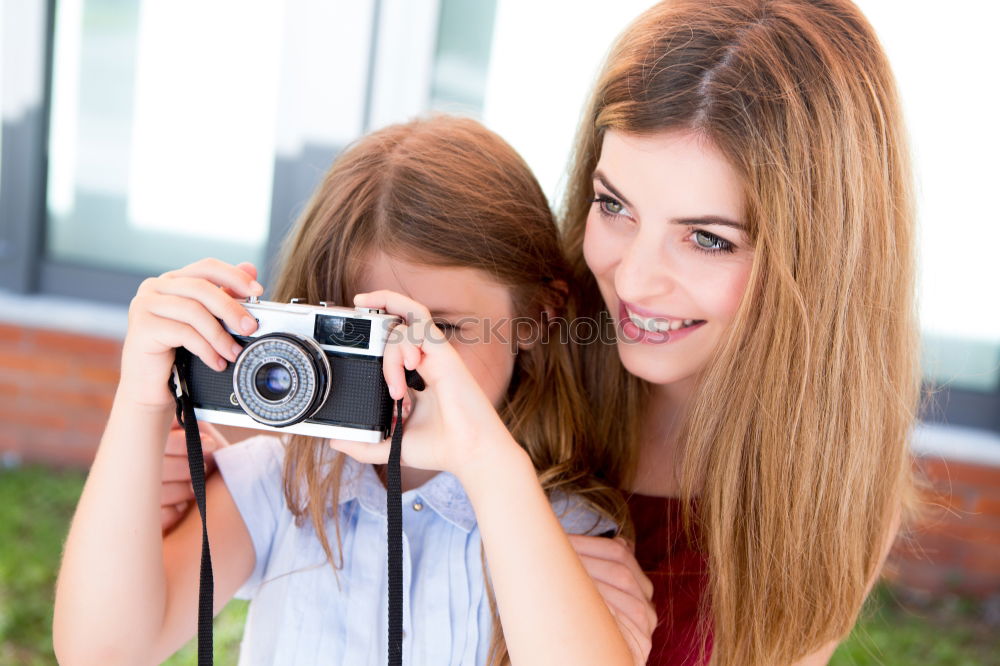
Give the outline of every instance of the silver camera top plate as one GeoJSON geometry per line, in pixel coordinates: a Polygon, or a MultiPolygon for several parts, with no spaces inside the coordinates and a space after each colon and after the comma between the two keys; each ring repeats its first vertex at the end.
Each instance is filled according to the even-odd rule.
{"type": "MultiPolygon", "coordinates": [[[[292,333],[315,340],[324,350],[330,352],[379,357],[383,356],[386,342],[391,329],[402,320],[398,317],[370,308],[351,308],[336,306],[304,304],[300,302],[281,303],[250,298],[241,304],[258,323],[258,328],[252,333],[242,337],[255,338],[274,333],[292,333]]],[[[243,335],[227,328],[233,335],[243,335]]]]}

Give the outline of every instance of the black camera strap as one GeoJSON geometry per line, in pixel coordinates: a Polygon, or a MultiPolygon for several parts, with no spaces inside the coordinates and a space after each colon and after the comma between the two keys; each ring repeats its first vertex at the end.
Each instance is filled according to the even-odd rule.
{"type": "MultiPolygon", "coordinates": [[[[168,383],[175,399],[177,421],[185,430],[187,454],[193,489],[202,524],[202,551],[200,573],[198,619],[198,666],[211,666],[213,662],[213,610],[214,584],[206,517],[206,496],[205,467],[201,441],[192,400],[182,379],[184,375],[175,370],[168,383]]],[[[403,586],[402,555],[402,514],[400,462],[403,418],[402,413],[403,401],[396,402],[396,424],[392,434],[387,473],[388,604],[388,666],[401,666],[402,660],[403,586]]],[[[418,374],[407,371],[408,385],[421,390],[423,386],[418,374]]]]}
{"type": "Polygon", "coordinates": [[[402,430],[403,421],[402,414],[403,401],[399,399],[396,403],[396,425],[393,430],[387,472],[387,525],[388,567],[388,666],[401,666],[402,662],[403,584],[402,523],[401,477],[400,465],[402,430]]]}
{"type": "Polygon", "coordinates": [[[192,485],[202,524],[202,552],[200,568],[199,602],[198,613],[198,666],[210,666],[213,662],[213,610],[214,584],[206,517],[205,466],[200,435],[192,401],[180,373],[175,369],[169,384],[175,398],[177,422],[185,429],[187,453],[192,485]]]}

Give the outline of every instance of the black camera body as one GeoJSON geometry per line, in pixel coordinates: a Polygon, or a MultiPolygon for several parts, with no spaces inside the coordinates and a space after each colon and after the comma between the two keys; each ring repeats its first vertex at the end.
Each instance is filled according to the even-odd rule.
{"type": "MultiPolygon", "coordinates": [[[[391,427],[393,402],[383,377],[382,362],[388,335],[401,318],[373,309],[301,304],[296,298],[289,304],[264,301],[251,297],[242,305],[258,323],[258,329],[248,337],[229,331],[243,348],[236,361],[220,372],[210,368],[184,348],[176,350],[176,379],[189,393],[198,419],[214,423],[297,434],[374,443],[386,439],[391,427]]],[[[419,375],[408,373],[408,383],[418,389],[419,375]]]]}

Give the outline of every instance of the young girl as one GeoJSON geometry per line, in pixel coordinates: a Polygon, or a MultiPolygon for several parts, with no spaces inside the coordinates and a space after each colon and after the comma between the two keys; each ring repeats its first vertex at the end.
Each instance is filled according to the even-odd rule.
{"type": "MultiPolygon", "coordinates": [[[[474,121],[442,117],[384,129],[359,141],[336,160],[289,240],[272,299],[379,307],[404,318],[385,354],[385,375],[394,398],[406,398],[407,412],[402,454],[404,500],[404,663],[425,664],[502,662],[533,663],[615,664],[636,662],[620,629],[562,531],[600,533],[623,521],[619,496],[593,480],[588,451],[578,446],[588,422],[566,346],[524,335],[514,320],[542,325],[545,313],[564,312],[569,277],[547,201],[523,162],[508,145],[474,121]],[[417,369],[428,386],[415,400],[406,395],[402,368],[417,369]]],[[[61,662],[142,663],[163,661],[195,633],[201,518],[192,511],[164,538],[160,531],[158,496],[164,443],[174,408],[166,383],[176,347],[185,346],[210,366],[224,368],[240,351],[218,321],[247,334],[257,326],[235,299],[263,293],[252,268],[205,260],[144,282],[133,301],[115,404],[68,537],[56,597],[54,643],[61,662]]],[[[371,462],[385,462],[387,446],[264,435],[215,453],[221,474],[210,478],[207,489],[210,540],[215,570],[215,609],[239,591],[252,598],[240,663],[385,663],[385,490],[371,462]]]]}
{"type": "Polygon", "coordinates": [[[567,199],[566,238],[571,263],[582,285],[582,315],[608,313],[620,324],[617,350],[591,345],[584,366],[600,443],[606,444],[605,478],[628,491],[637,534],[636,555],[654,580],[660,619],[650,663],[758,666],[826,663],[839,640],[849,632],[887,553],[912,487],[908,441],[919,394],[914,297],[914,219],[905,135],[892,73],[876,36],[857,8],[846,0],[670,0],[648,10],[616,41],[584,115],[567,199]]]}

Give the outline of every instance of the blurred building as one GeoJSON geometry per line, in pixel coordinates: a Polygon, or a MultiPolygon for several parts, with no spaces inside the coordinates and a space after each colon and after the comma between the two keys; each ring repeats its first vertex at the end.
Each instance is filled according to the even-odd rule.
{"type": "MultiPolygon", "coordinates": [[[[336,153],[364,132],[434,110],[472,114],[503,135],[526,157],[554,203],[558,203],[572,138],[588,87],[614,35],[651,2],[487,0],[281,0],[253,3],[234,0],[0,0],[0,456],[8,466],[25,460],[86,467],[92,458],[114,390],[128,301],[143,278],[206,256],[257,263],[266,287],[280,241],[336,153]]],[[[936,3],[883,2],[861,1],[887,48],[902,89],[920,177],[923,275],[921,289],[925,374],[933,393],[914,443],[918,463],[932,484],[930,515],[896,551],[892,573],[904,585],[931,591],[959,590],[979,595],[1000,594],[1000,269],[993,255],[1000,244],[1000,210],[994,199],[1000,136],[993,114],[998,105],[990,47],[1000,14],[993,3],[957,2],[946,16],[936,3]]]]}

